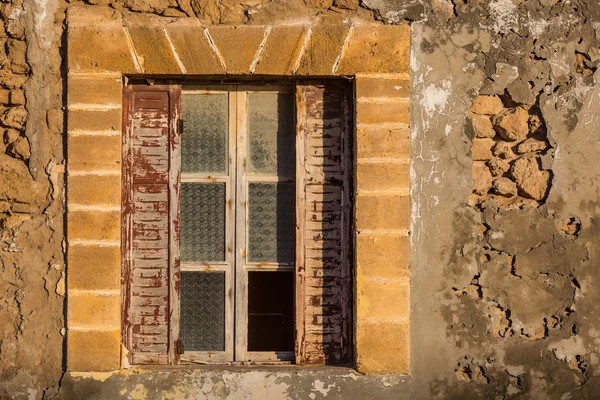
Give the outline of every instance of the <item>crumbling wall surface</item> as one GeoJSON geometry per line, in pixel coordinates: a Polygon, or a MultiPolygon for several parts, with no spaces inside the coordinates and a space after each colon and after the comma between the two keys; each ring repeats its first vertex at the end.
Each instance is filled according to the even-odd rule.
{"type": "Polygon", "coordinates": [[[0,125],[2,136],[0,143],[0,398],[34,398],[51,397],[56,394],[62,371],[64,325],[65,265],[63,251],[63,228],[62,91],[60,70],[61,62],[59,51],[63,23],[55,20],[55,12],[60,3],[52,0],[12,0],[0,2],[0,125]]]}
{"type": "Polygon", "coordinates": [[[599,173],[600,75],[599,70],[600,10],[596,1],[523,1],[503,0],[481,1],[433,1],[429,6],[396,8],[392,1],[367,0],[381,18],[395,21],[407,14],[413,21],[412,66],[412,168],[413,223],[412,232],[412,354],[414,378],[428,388],[423,398],[598,398],[600,366],[598,332],[600,325],[598,251],[599,211],[599,173]]]}
{"type": "MultiPolygon", "coordinates": [[[[122,13],[148,13],[171,17],[195,16],[204,24],[259,24],[327,18],[377,19],[387,23],[412,22],[412,146],[411,377],[404,379],[379,377],[368,382],[339,376],[327,382],[317,373],[302,372],[302,381],[313,398],[372,394],[383,386],[381,397],[440,398],[600,398],[600,308],[598,257],[599,197],[600,109],[600,8],[595,0],[251,0],[86,0],[87,5],[109,6],[122,13]]],[[[0,13],[4,29],[0,29],[0,120],[3,138],[0,150],[0,398],[52,398],[59,389],[63,370],[65,270],[64,235],[64,146],[63,107],[65,94],[64,21],[67,8],[83,1],[33,0],[1,0],[0,13]]],[[[135,396],[155,379],[150,375],[124,374],[110,377],[111,386],[100,385],[95,378],[70,376],[63,379],[62,398],[135,396]]],[[[161,371],[159,387],[168,388],[173,381],[193,387],[209,377],[216,388],[204,393],[224,397],[217,389],[225,375],[227,389],[241,374],[199,371],[185,373],[161,371]]],[[[275,369],[265,374],[249,375],[261,385],[286,383],[281,396],[295,392],[289,372],[275,369]]]]}

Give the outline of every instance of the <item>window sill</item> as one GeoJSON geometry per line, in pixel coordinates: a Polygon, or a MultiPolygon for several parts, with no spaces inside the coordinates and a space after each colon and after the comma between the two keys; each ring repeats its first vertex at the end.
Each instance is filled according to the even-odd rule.
{"type": "Polygon", "coordinates": [[[126,369],[117,370],[123,372],[127,371],[143,373],[156,371],[157,372],[179,371],[183,370],[194,371],[250,371],[254,370],[261,371],[274,369],[278,371],[307,371],[311,370],[320,371],[327,371],[341,373],[353,373],[360,374],[355,367],[348,365],[337,366],[327,365],[298,365],[288,362],[238,362],[218,363],[184,363],[176,365],[136,365],[126,369]]]}
{"type": "Polygon", "coordinates": [[[410,400],[416,388],[414,376],[408,375],[392,375],[388,374],[364,375],[349,367],[316,366],[194,366],[153,366],[137,367],[118,371],[85,373],[69,372],[63,377],[60,399],[82,398],[90,398],[90,394],[94,394],[95,398],[134,398],[134,395],[153,400],[168,398],[257,398],[270,399],[291,398],[300,399],[333,398],[374,398],[400,400],[410,400]]]}

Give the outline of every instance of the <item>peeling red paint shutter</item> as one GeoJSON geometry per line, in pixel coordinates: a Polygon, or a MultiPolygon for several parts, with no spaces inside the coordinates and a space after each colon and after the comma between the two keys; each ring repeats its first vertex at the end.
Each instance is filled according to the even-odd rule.
{"type": "Polygon", "coordinates": [[[298,85],[297,99],[298,107],[298,195],[297,286],[296,290],[297,332],[296,358],[298,363],[313,364],[337,364],[349,362],[352,358],[351,311],[352,298],[350,269],[351,261],[351,181],[352,159],[351,154],[353,130],[352,126],[352,90],[348,82],[330,82],[318,84],[307,83],[298,85]]]}
{"type": "Polygon", "coordinates": [[[166,364],[174,361],[176,336],[170,318],[178,301],[172,301],[178,282],[178,257],[176,232],[172,212],[174,207],[178,207],[178,173],[173,173],[172,163],[178,149],[177,125],[179,102],[179,89],[175,86],[160,86],[130,85],[125,88],[124,132],[123,242],[124,257],[123,286],[123,340],[131,355],[130,360],[131,364],[166,364]]]}

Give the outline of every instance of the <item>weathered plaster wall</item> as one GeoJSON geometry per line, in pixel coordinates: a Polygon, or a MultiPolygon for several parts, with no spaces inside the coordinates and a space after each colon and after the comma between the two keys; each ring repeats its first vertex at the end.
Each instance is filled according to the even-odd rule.
{"type": "Polygon", "coordinates": [[[0,398],[35,398],[50,397],[56,394],[62,373],[63,319],[65,284],[65,268],[62,248],[63,234],[62,114],[61,59],[59,52],[62,31],[61,14],[56,12],[60,2],[28,0],[3,1],[0,5],[0,44],[0,123],[4,140],[0,144],[0,394],[0,398]]]}
{"type": "MultiPolygon", "coordinates": [[[[597,288],[598,212],[597,151],[599,74],[595,71],[598,58],[598,11],[596,2],[574,1],[521,1],[498,0],[489,2],[435,2],[414,18],[413,68],[413,261],[411,265],[413,288],[413,342],[414,377],[425,384],[433,397],[445,398],[598,398],[598,335],[597,288]],[[539,196],[540,203],[508,204],[504,196],[490,196],[468,203],[471,193],[481,182],[471,180],[472,159],[495,160],[494,156],[477,155],[468,111],[476,95],[499,95],[514,106],[537,107],[551,148],[539,156],[544,176],[551,176],[547,197],[539,196]],[[432,360],[437,356],[438,362],[420,363],[420,357],[432,360]]],[[[374,2],[383,18],[396,19],[391,2],[374,2]]],[[[520,196],[531,197],[519,189],[520,196]]]]}
{"type": "MultiPolygon", "coordinates": [[[[247,371],[211,371],[111,374],[101,386],[94,377],[64,376],[61,398],[110,398],[143,395],[144,385],[159,399],[163,390],[190,396],[225,396],[243,387],[240,397],[256,387],[244,379],[282,389],[273,396],[360,397],[362,392],[393,398],[594,398],[599,397],[600,332],[598,251],[599,209],[597,204],[600,143],[594,136],[600,131],[600,76],[596,66],[600,59],[600,10],[595,0],[406,0],[298,0],[290,1],[168,0],[88,0],[89,4],[108,4],[122,12],[151,13],[169,16],[196,16],[206,23],[267,23],[275,21],[352,16],[394,23],[411,20],[413,29],[412,72],[412,196],[413,204],[411,282],[412,375],[406,378],[366,377],[327,371],[299,373],[296,381],[286,369],[254,374],[247,371]],[[508,207],[498,197],[472,202],[473,130],[468,113],[476,95],[499,95],[516,107],[531,104],[541,113],[551,150],[545,153],[540,167],[551,175],[550,188],[539,204],[508,207]],[[211,388],[197,389],[210,380],[211,388]]],[[[0,3],[4,30],[0,30],[0,86],[1,122],[6,155],[0,155],[1,270],[0,398],[50,398],[59,390],[63,360],[64,297],[63,210],[63,83],[63,22],[69,3],[58,1],[16,0],[0,3]]]]}

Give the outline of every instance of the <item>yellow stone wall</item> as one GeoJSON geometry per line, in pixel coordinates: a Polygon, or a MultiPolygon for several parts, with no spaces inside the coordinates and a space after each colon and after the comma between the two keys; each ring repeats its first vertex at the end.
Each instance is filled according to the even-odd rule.
{"type": "Polygon", "coordinates": [[[122,77],[120,73],[91,73],[70,71],[68,80],[67,205],[68,270],[67,277],[68,298],[67,313],[67,362],[69,370],[84,371],[97,371],[118,369],[120,365],[120,335],[121,303],[120,291],[121,267],[120,244],[121,172],[121,133],[122,77]]]}
{"type": "Polygon", "coordinates": [[[194,76],[200,78],[235,76],[288,77],[355,77],[356,96],[356,295],[355,320],[357,365],[360,371],[368,373],[388,372],[405,374],[410,372],[410,336],[409,225],[410,221],[409,128],[409,65],[410,31],[409,26],[318,21],[298,25],[246,26],[202,26],[195,20],[184,19],[168,25],[163,18],[135,16],[125,20],[110,9],[95,7],[70,7],[68,18],[68,115],[67,205],[68,211],[68,298],[67,339],[68,369],[72,371],[100,371],[120,368],[120,279],[121,127],[123,78],[139,75],[167,75],[171,78],[194,76]]]}

